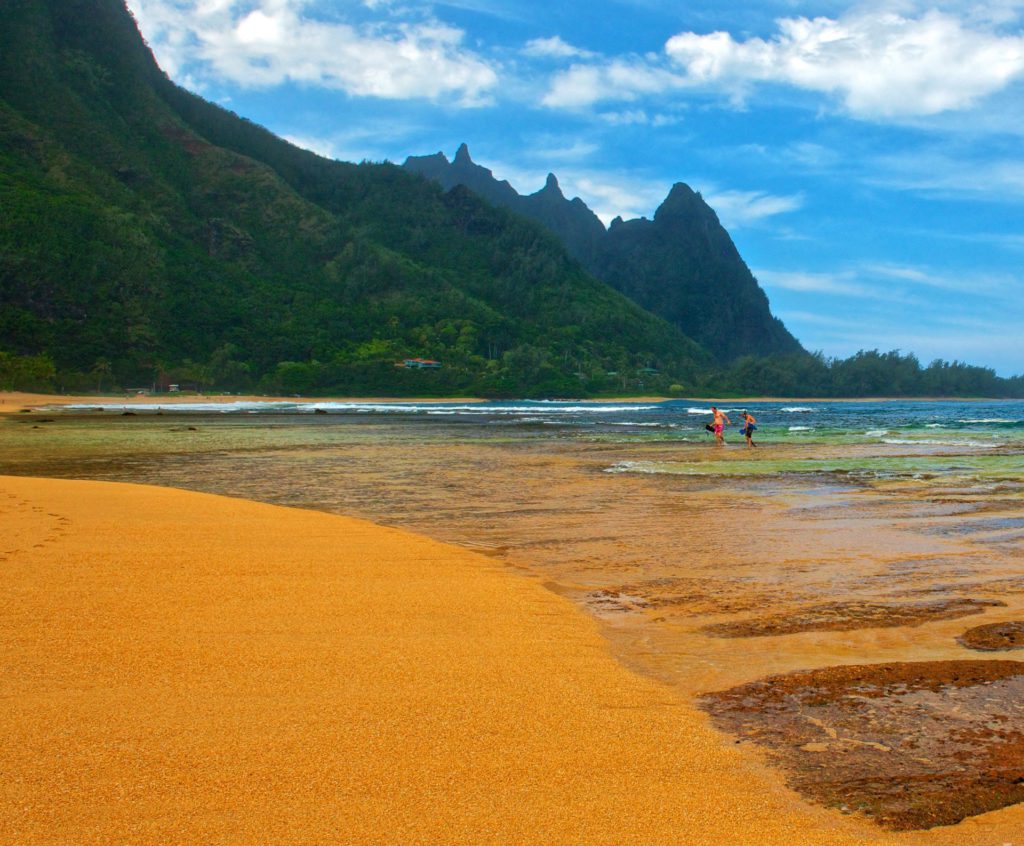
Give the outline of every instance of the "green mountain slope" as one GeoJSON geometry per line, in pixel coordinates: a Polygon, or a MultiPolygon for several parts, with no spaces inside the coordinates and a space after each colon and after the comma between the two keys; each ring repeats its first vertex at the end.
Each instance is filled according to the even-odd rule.
{"type": "Polygon", "coordinates": [[[434,184],[391,165],[355,165],[331,161],[293,147],[265,130],[174,86],[158,68],[120,0],[3,0],[0,55],[0,352],[16,356],[49,355],[65,388],[95,383],[147,384],[159,374],[233,390],[257,386],[270,390],[582,394],[622,386],[642,368],[659,370],[661,382],[691,380],[708,357],[677,329],[588,275],[544,228],[484,203],[464,189],[444,193],[434,184]],[[440,371],[396,369],[394,362],[416,356],[441,360],[440,371]]]}

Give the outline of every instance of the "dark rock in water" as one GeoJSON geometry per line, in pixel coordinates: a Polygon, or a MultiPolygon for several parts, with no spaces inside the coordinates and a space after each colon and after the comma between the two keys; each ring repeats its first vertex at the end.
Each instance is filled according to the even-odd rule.
{"type": "Polygon", "coordinates": [[[1024,649],[1024,621],[1010,621],[973,627],[957,638],[958,642],[967,648],[979,651],[1006,651],[1018,649],[1024,649]]]}
{"type": "Polygon", "coordinates": [[[136,412],[126,410],[121,413],[121,416],[136,416],[136,412]]]}
{"type": "Polygon", "coordinates": [[[325,414],[329,413],[325,410],[320,408],[315,408],[314,411],[315,414],[325,414]]]}
{"type": "Polygon", "coordinates": [[[719,729],[767,748],[770,758],[783,769],[791,786],[811,799],[829,807],[863,811],[889,829],[906,830],[953,824],[965,818],[1024,801],[1024,661],[967,660],[830,667],[769,677],[702,697],[701,703],[719,729]]]}
{"type": "Polygon", "coordinates": [[[862,601],[827,603],[798,609],[781,614],[733,621],[705,626],[701,631],[717,637],[754,637],[783,635],[806,631],[847,631],[870,628],[888,628],[900,626],[914,626],[937,620],[957,618],[982,613],[988,608],[1006,606],[1004,602],[997,600],[983,600],[960,597],[923,602],[909,603],[885,603],[862,601]]]}

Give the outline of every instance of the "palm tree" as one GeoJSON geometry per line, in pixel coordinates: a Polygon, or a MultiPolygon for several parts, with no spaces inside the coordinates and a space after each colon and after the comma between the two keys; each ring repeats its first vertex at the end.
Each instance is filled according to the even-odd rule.
{"type": "Polygon", "coordinates": [[[110,376],[112,372],[112,368],[108,359],[101,357],[94,364],[91,371],[91,375],[97,379],[97,393],[101,393],[103,379],[110,376]]]}

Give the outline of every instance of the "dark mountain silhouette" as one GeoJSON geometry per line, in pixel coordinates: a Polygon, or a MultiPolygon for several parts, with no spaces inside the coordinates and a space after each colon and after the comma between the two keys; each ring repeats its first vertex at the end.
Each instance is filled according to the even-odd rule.
{"type": "Polygon", "coordinates": [[[564,196],[553,173],[549,174],[544,188],[534,194],[522,196],[505,180],[497,180],[491,170],[472,162],[467,145],[463,143],[450,163],[442,152],[428,156],[409,156],[402,166],[439,183],[446,191],[461,184],[490,203],[507,208],[541,223],[553,232],[563,243],[571,255],[587,266],[592,265],[597,247],[605,234],[605,227],[598,217],[578,198],[569,201],[564,196]]]}
{"type": "Polygon", "coordinates": [[[581,199],[566,200],[553,173],[541,191],[524,197],[518,194],[507,181],[498,181],[489,170],[473,162],[464,143],[450,164],[444,154],[408,158],[403,166],[440,183],[446,190],[461,184],[491,202],[543,223],[593,275],[612,285],[646,309],[668,320],[717,356],[730,361],[745,354],[756,355],[797,352],[803,349],[778,319],[771,315],[768,301],[712,209],[686,185],[677,183],[652,220],[614,220],[608,231],[581,199]]]}
{"type": "Polygon", "coordinates": [[[779,320],[770,314],[768,299],[753,277],[717,216],[698,193],[682,183],[676,183],[652,220],[643,218],[627,221],[615,220],[598,247],[592,267],[594,273],[644,307],[668,320],[717,355],[731,361],[743,355],[765,355],[800,351],[800,346],[779,320]]]}

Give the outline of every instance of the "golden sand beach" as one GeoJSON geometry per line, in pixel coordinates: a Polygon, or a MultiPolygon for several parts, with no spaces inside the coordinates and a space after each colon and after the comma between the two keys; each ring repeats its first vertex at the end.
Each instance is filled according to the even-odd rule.
{"type": "Polygon", "coordinates": [[[183,843],[685,844],[1003,844],[1024,830],[1019,806],[973,818],[953,827],[900,835],[884,832],[869,821],[812,806],[787,789],[779,777],[710,728],[705,715],[655,681],[632,674],[612,658],[593,621],[535,581],[470,551],[355,519],[208,495],[134,485],[0,477],[0,556],[5,577],[0,616],[4,653],[0,727],[0,843],[183,843]]]}

